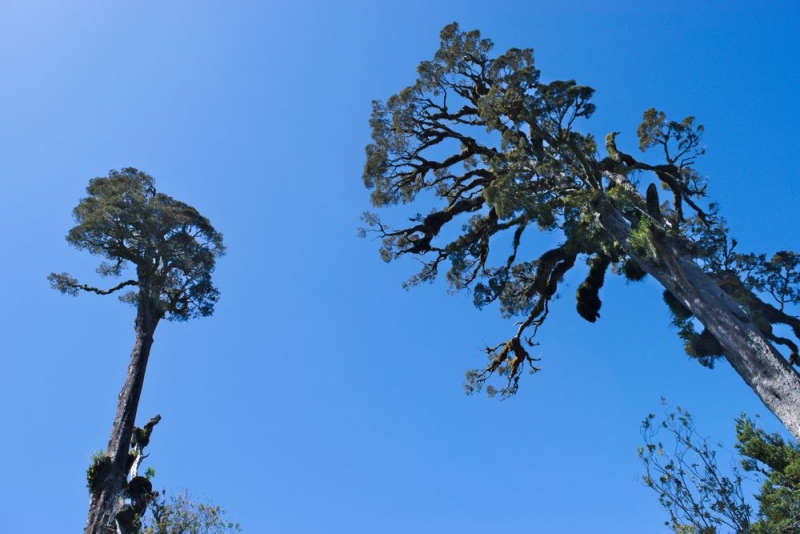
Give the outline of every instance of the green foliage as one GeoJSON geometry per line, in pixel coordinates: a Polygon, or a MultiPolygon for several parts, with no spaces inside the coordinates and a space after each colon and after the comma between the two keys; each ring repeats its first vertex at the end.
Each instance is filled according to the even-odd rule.
{"type": "Polygon", "coordinates": [[[768,261],[765,255],[754,256],[756,255],[742,256],[739,260],[743,267],[749,267],[746,283],[757,291],[767,293],[772,296],[779,305],[779,309],[783,310],[786,305],[800,303],[800,257],[797,253],[785,251],[778,251],[768,261]]]}
{"type": "Polygon", "coordinates": [[[629,240],[629,245],[640,255],[651,260],[657,259],[658,255],[658,249],[656,244],[657,236],[655,224],[650,219],[642,218],[637,225],[632,228],[629,240]]]}
{"type": "Polygon", "coordinates": [[[754,421],[742,415],[736,420],[737,448],[742,457],[742,465],[745,470],[760,475],[763,480],[760,491],[756,497],[759,503],[759,521],[754,524],[753,532],[759,534],[778,532],[783,533],[800,533],[800,448],[797,444],[786,441],[777,433],[768,433],[756,425],[754,421]]]}
{"type": "Polygon", "coordinates": [[[691,415],[678,406],[674,412],[668,412],[665,408],[665,417],[658,423],[652,413],[642,422],[642,434],[646,444],[638,449],[638,454],[645,466],[644,484],[659,493],[659,501],[671,517],[665,524],[678,533],[693,532],[707,534],[716,534],[720,528],[726,527],[737,533],[749,532],[751,509],[744,499],[742,488],[742,475],[734,468],[730,477],[721,474],[717,461],[717,449],[697,433],[691,415]],[[666,431],[675,444],[668,449],[658,438],[659,431],[666,431]]]}
{"type": "Polygon", "coordinates": [[[102,489],[112,463],[110,458],[103,450],[98,450],[91,455],[91,460],[90,465],[87,469],[87,485],[90,495],[97,496],[102,489]]]}
{"type": "Polygon", "coordinates": [[[209,503],[193,501],[188,492],[181,492],[168,498],[165,491],[158,493],[156,498],[151,504],[151,513],[143,519],[143,525],[142,534],[230,534],[242,531],[240,525],[227,519],[226,511],[220,506],[209,503]]]}
{"type": "Polygon", "coordinates": [[[651,108],[643,113],[643,120],[636,130],[640,141],[639,148],[643,152],[653,147],[660,147],[664,151],[668,164],[675,164],[680,161],[681,167],[692,161],[699,155],[703,154],[704,150],[700,145],[700,140],[704,130],[704,126],[695,124],[695,117],[690,116],[685,118],[680,122],[668,120],[664,112],[651,108]]]}
{"type": "Polygon", "coordinates": [[[659,493],[659,501],[671,517],[666,524],[676,533],[699,533],[714,534],[725,531],[740,534],[757,534],[800,533],[800,448],[775,433],[769,434],[757,425],[754,420],[742,415],[736,421],[736,445],[742,469],[761,480],[760,491],[753,497],[758,505],[756,513],[745,497],[742,487],[743,477],[735,465],[727,468],[718,464],[718,456],[723,450],[721,446],[713,444],[696,431],[692,416],[678,406],[674,411],[665,410],[663,419],[657,423],[652,413],[642,422],[642,434],[646,444],[638,450],[645,467],[644,484],[659,493]],[[665,445],[658,437],[659,432],[666,432],[672,444],[665,445]]]}
{"type": "Polygon", "coordinates": [[[48,277],[53,288],[74,296],[81,290],[101,294],[109,294],[127,287],[138,287],[137,291],[121,295],[121,300],[137,304],[144,301],[153,307],[159,317],[182,321],[193,317],[210,315],[220,295],[210,280],[216,261],[225,251],[221,235],[191,206],[156,191],[154,178],[131,167],[111,172],[108,177],[92,178],[87,188],[88,197],[82,199],[73,212],[77,225],[68,232],[67,241],[73,246],[104,258],[97,271],[102,277],[120,277],[128,265],[136,270],[136,279],[127,280],[108,290],[104,290],[81,284],[70,275],[53,273],[48,277]]]}

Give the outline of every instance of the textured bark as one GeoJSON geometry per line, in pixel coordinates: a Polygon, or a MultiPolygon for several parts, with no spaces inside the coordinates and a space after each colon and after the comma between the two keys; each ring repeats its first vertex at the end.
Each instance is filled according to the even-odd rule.
{"type": "Polygon", "coordinates": [[[724,292],[694,261],[689,253],[683,250],[679,241],[671,240],[668,236],[653,241],[658,253],[655,258],[645,257],[628,245],[631,229],[629,223],[610,202],[601,202],[598,211],[598,220],[601,226],[618,241],[643,269],[655,278],[695,315],[698,320],[714,335],[723,347],[726,359],[747,384],[751,387],[766,406],[786,427],[796,440],[800,440],[800,377],[785,358],[750,320],[731,296],[724,292]]]}
{"type": "Polygon", "coordinates": [[[135,326],[136,336],[124,385],[119,395],[116,414],[107,448],[107,454],[111,461],[111,467],[100,492],[91,499],[85,534],[104,534],[117,532],[115,515],[120,505],[128,474],[128,455],[148,360],[153,340],[153,335],[159,320],[157,313],[152,307],[147,296],[140,296],[135,326]]]}

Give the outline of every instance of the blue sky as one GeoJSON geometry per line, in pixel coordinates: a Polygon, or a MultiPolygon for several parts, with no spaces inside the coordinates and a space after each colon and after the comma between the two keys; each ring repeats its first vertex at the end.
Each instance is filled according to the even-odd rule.
{"type": "MultiPolygon", "coordinates": [[[[57,2],[9,0],[0,4],[0,177],[4,190],[0,225],[5,261],[0,263],[0,330],[3,334],[0,414],[5,430],[0,452],[5,464],[0,531],[13,534],[81,531],[88,503],[84,474],[92,452],[106,445],[133,338],[133,310],[115,299],[86,295],[71,299],[49,289],[45,276],[63,270],[92,283],[97,259],[69,248],[63,237],[72,225],[71,212],[90,178],[131,165],[154,176],[160,190],[196,207],[224,234],[228,251],[214,277],[223,294],[214,317],[184,324],[162,323],[158,329],[139,411],[140,423],[160,412],[147,463],[157,470],[157,485],[192,491],[225,506],[246,532],[315,533],[583,532],[629,534],[666,531],[656,496],[639,484],[639,422],[658,407],[661,395],[690,409],[702,431],[732,446],[733,420],[740,412],[761,413],[770,430],[780,428],[726,363],[709,372],[685,357],[654,282],[607,281],[601,320],[590,325],[576,315],[569,287],[552,311],[540,340],[544,372],[526,378],[517,397],[505,402],[462,394],[463,372],[482,363],[481,345],[507,338],[514,327],[493,309],[474,310],[469,295],[449,296],[443,282],[406,292],[400,284],[415,271],[414,261],[380,262],[376,242],[356,238],[360,214],[371,207],[361,179],[371,100],[387,98],[415,80],[415,66],[437,50],[439,29],[453,20],[494,40],[497,50],[533,46],[543,81],[573,78],[596,89],[597,112],[586,128],[599,137],[619,129],[618,146],[632,153],[642,111],[655,106],[677,119],[694,114],[706,128],[707,155],[698,163],[744,251],[797,249],[798,197],[800,7],[794,2],[730,2],[446,1],[320,2],[91,1],[57,2]]],[[[383,214],[396,220],[416,212],[412,208],[383,214]]]]}

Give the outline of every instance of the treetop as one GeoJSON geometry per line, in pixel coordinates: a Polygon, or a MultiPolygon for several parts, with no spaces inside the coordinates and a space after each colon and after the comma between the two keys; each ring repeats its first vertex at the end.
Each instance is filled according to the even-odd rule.
{"type": "Polygon", "coordinates": [[[220,293],[212,284],[211,277],[217,259],[225,253],[222,236],[195,208],[157,191],[152,177],[131,167],[117,171],[111,170],[108,176],[91,179],[86,189],[88,196],[81,200],[72,212],[77,224],[68,233],[66,239],[74,247],[105,258],[96,271],[103,277],[120,277],[129,265],[136,269],[136,277],[105,290],[81,284],[67,273],[49,275],[50,285],[64,293],[75,295],[80,291],[109,294],[129,286],[138,287],[138,291],[123,294],[119,299],[138,304],[145,295],[160,315],[172,320],[186,320],[193,317],[211,315],[220,293]]]}

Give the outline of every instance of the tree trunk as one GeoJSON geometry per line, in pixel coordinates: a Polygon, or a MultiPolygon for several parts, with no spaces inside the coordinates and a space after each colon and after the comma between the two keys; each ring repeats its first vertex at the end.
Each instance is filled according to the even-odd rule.
{"type": "Polygon", "coordinates": [[[127,479],[128,471],[128,455],[139,402],[143,386],[146,368],[155,330],[159,320],[157,312],[153,310],[148,299],[140,297],[135,326],[135,341],[124,385],[119,395],[117,410],[106,453],[111,462],[109,471],[100,492],[91,499],[85,534],[105,534],[117,532],[115,514],[118,510],[127,479]]]}
{"type": "Polygon", "coordinates": [[[614,239],[618,241],[646,272],[650,274],[678,299],[717,339],[723,347],[725,358],[768,408],[786,427],[796,440],[800,441],[800,376],[745,314],[731,296],[724,292],[694,261],[690,255],[668,237],[654,242],[658,252],[655,258],[646,257],[632,249],[629,244],[631,225],[609,201],[601,201],[598,211],[598,222],[614,239]]]}

